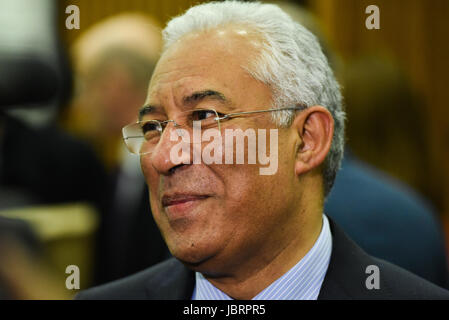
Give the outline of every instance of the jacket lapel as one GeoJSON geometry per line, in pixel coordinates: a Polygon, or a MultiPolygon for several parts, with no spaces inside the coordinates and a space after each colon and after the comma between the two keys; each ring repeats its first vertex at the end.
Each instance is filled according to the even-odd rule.
{"type": "Polygon", "coordinates": [[[158,270],[154,272],[155,276],[149,278],[146,284],[146,293],[148,299],[167,300],[190,300],[192,296],[195,282],[194,272],[185,267],[181,262],[174,258],[172,258],[158,266],[158,270]]]}
{"type": "Polygon", "coordinates": [[[333,240],[331,257],[328,269],[317,300],[336,299],[370,299],[383,297],[387,297],[389,294],[388,290],[368,290],[366,287],[366,280],[369,275],[365,272],[367,267],[375,263],[375,260],[366,253],[358,246],[329,218],[330,226],[333,240]]]}

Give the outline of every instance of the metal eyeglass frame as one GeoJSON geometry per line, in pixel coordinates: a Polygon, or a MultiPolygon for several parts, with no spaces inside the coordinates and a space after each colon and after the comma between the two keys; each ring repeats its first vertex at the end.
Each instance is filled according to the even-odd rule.
{"type": "MultiPolygon", "coordinates": [[[[232,113],[226,114],[220,117],[215,109],[212,108],[208,109],[202,109],[192,110],[188,112],[197,111],[214,111],[217,116],[213,119],[218,123],[218,128],[220,131],[220,121],[225,120],[243,115],[247,115],[259,113],[270,112],[282,111],[287,110],[299,110],[304,111],[307,107],[303,105],[298,106],[289,107],[281,108],[275,108],[263,110],[246,111],[242,112],[232,113]]],[[[139,123],[151,121],[158,124],[157,130],[160,132],[160,136],[168,123],[173,122],[175,127],[183,127],[174,120],[170,119],[165,121],[151,120],[139,121],[135,123],[139,123]]],[[[124,132],[122,131],[124,140],[126,145],[126,140],[133,138],[139,138],[143,136],[124,136],[124,132]]],[[[132,154],[136,154],[134,153],[128,148],[132,154]]],[[[128,125],[122,129],[123,131],[128,125]]],[[[143,154],[138,154],[141,155],[143,154]]]]}
{"type": "MultiPolygon", "coordinates": [[[[219,120],[224,120],[241,115],[268,112],[280,111],[289,110],[302,110],[306,109],[306,106],[296,106],[294,107],[277,108],[271,109],[261,110],[249,111],[234,113],[225,114],[225,115],[221,117],[218,117],[214,120],[221,121],[219,120]]],[[[214,109],[208,109],[214,111],[218,114],[214,109]]]]}

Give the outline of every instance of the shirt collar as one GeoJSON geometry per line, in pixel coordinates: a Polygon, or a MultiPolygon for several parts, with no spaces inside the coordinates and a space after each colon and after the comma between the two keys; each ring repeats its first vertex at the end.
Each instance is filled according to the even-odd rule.
{"type": "MultiPolygon", "coordinates": [[[[283,275],[254,297],[253,300],[316,300],[319,294],[330,260],[332,249],[332,237],[327,217],[323,213],[323,225],[319,236],[314,245],[302,259],[293,267],[283,275]]],[[[214,286],[200,273],[196,271],[195,276],[195,285],[192,300],[233,300],[229,296],[214,286]]]]}

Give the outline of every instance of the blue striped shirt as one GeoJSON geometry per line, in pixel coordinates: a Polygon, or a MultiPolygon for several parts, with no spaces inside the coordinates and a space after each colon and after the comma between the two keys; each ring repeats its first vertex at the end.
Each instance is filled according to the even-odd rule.
{"type": "MultiPolygon", "coordinates": [[[[293,267],[287,272],[254,297],[253,300],[316,300],[319,294],[329,263],[332,250],[332,237],[327,217],[323,213],[323,225],[319,236],[314,245],[302,259],[293,267]]],[[[192,300],[231,300],[233,299],[214,286],[200,273],[196,271],[196,280],[192,300]]]]}

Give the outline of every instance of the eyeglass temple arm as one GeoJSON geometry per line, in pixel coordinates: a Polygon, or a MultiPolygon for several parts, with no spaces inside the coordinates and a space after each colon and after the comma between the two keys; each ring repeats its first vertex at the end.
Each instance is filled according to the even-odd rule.
{"type": "Polygon", "coordinates": [[[274,109],[261,110],[253,111],[248,111],[244,112],[234,113],[227,114],[221,117],[218,117],[218,120],[222,120],[227,119],[234,116],[245,114],[250,114],[266,112],[280,111],[287,110],[302,110],[306,108],[305,106],[296,106],[294,107],[290,107],[274,109]]]}

